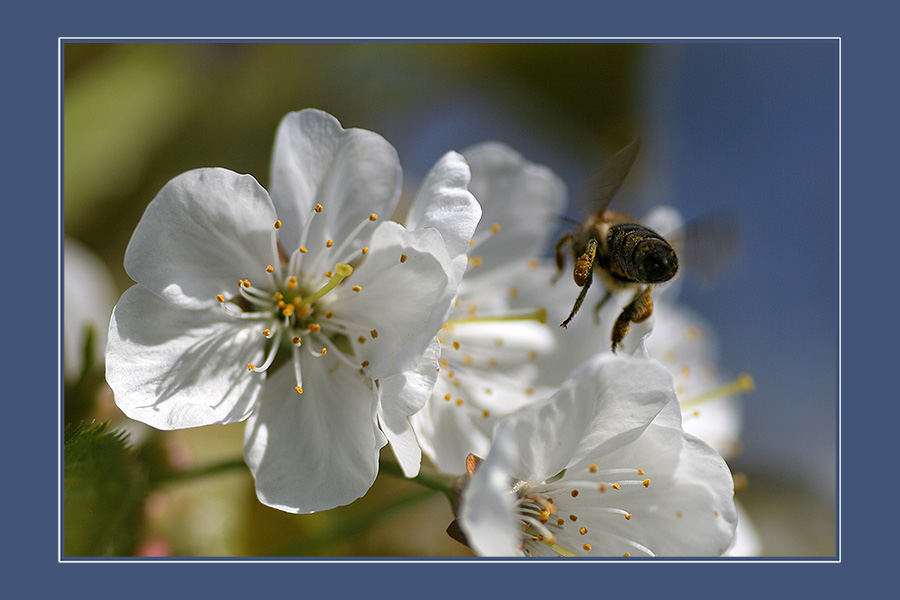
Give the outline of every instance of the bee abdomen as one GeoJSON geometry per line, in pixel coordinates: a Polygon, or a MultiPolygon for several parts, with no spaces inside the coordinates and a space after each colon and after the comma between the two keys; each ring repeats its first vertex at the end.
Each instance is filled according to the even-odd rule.
{"type": "Polygon", "coordinates": [[[632,281],[644,283],[660,283],[672,279],[677,272],[678,266],[677,256],[669,243],[656,232],[637,224],[630,223],[614,225],[609,228],[607,236],[607,248],[611,261],[610,267],[619,275],[632,281]]]}

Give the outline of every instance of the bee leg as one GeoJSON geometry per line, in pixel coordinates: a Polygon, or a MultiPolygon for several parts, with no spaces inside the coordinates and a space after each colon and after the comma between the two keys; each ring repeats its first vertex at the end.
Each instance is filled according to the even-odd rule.
{"type": "Polygon", "coordinates": [[[567,250],[571,251],[574,243],[574,237],[572,233],[567,233],[559,239],[555,245],[555,258],[558,271],[551,281],[554,285],[565,269],[565,255],[567,250]]]}
{"type": "Polygon", "coordinates": [[[611,338],[612,344],[612,352],[616,354],[616,349],[624,339],[629,331],[630,327],[630,323],[638,323],[644,321],[652,315],[653,309],[653,304],[651,294],[652,286],[648,285],[643,289],[637,292],[631,302],[625,306],[613,325],[611,338]]]}
{"type": "Polygon", "coordinates": [[[595,325],[600,325],[600,320],[599,313],[601,309],[605,304],[612,296],[612,292],[608,289],[606,293],[603,297],[594,307],[594,315],[595,325]]]}
{"type": "Polygon", "coordinates": [[[596,252],[597,244],[596,240],[591,239],[588,245],[587,251],[577,259],[573,273],[573,277],[577,285],[583,287],[570,314],[560,326],[565,328],[572,319],[579,309],[584,299],[592,281],[592,270],[596,252]]]}
{"type": "Polygon", "coordinates": [[[584,299],[592,281],[591,275],[589,274],[585,284],[576,300],[572,310],[569,315],[560,326],[566,328],[569,323],[578,311],[584,299]]]}

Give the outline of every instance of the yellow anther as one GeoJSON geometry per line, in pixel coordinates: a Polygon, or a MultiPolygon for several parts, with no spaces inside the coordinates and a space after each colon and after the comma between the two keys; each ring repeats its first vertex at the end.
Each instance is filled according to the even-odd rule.
{"type": "Polygon", "coordinates": [[[353,290],[351,291],[357,292],[357,293],[361,291],[361,287],[357,285],[356,285],[351,288],[353,290]]]}
{"type": "Polygon", "coordinates": [[[330,240],[330,239],[326,241],[326,246],[327,248],[331,248],[334,244],[333,240],[330,240]]]}
{"type": "Polygon", "coordinates": [[[257,367],[252,363],[248,363],[247,366],[248,370],[252,371],[253,370],[257,367]]]}
{"type": "Polygon", "coordinates": [[[310,312],[311,308],[309,304],[300,305],[300,299],[295,297],[294,304],[297,308],[297,318],[302,319],[306,317],[310,312]]]}
{"type": "Polygon", "coordinates": [[[586,551],[590,552],[592,548],[590,544],[586,543],[583,545],[583,549],[586,551]]]}
{"type": "Polygon", "coordinates": [[[643,482],[642,483],[645,488],[650,486],[651,480],[650,478],[643,480],[643,482]]]}
{"type": "Polygon", "coordinates": [[[588,470],[592,473],[596,473],[599,469],[597,465],[595,464],[590,464],[588,470]]]}
{"type": "Polygon", "coordinates": [[[297,394],[302,394],[303,392],[303,388],[299,386],[297,386],[294,388],[297,394]]]}
{"type": "Polygon", "coordinates": [[[454,341],[452,344],[455,350],[459,350],[460,348],[460,344],[458,341],[454,341]]]}
{"type": "Polygon", "coordinates": [[[619,483],[613,483],[612,486],[614,489],[619,490],[621,489],[619,483]]]}
{"type": "Polygon", "coordinates": [[[632,516],[632,514],[630,513],[626,513],[624,516],[626,520],[630,520],[632,516]]]}
{"type": "Polygon", "coordinates": [[[281,300],[282,300],[284,296],[283,295],[281,292],[275,292],[275,293],[273,296],[273,297],[276,301],[281,300]]]}
{"type": "Polygon", "coordinates": [[[463,399],[461,398],[457,398],[456,403],[458,406],[462,406],[464,403],[463,399]]]}
{"type": "Polygon", "coordinates": [[[525,391],[526,396],[530,396],[533,395],[534,391],[534,389],[532,388],[527,388],[525,391]]]}
{"type": "Polygon", "coordinates": [[[575,498],[579,495],[579,491],[575,489],[574,488],[571,492],[571,496],[574,498],[575,498]]]}
{"type": "Polygon", "coordinates": [[[271,330],[267,328],[262,332],[265,337],[269,337],[271,334],[271,330]]]}
{"type": "Polygon", "coordinates": [[[308,250],[305,246],[301,246],[299,249],[299,252],[304,254],[308,252],[308,250]]]}
{"type": "Polygon", "coordinates": [[[329,319],[333,318],[334,314],[332,311],[327,311],[325,314],[325,318],[328,319],[329,319]]]}
{"type": "Polygon", "coordinates": [[[266,270],[267,273],[273,273],[274,271],[274,267],[271,265],[267,265],[266,270]]]}
{"type": "Polygon", "coordinates": [[[365,360],[361,362],[361,367],[363,368],[367,368],[370,364],[371,363],[367,360],[365,360]]]}
{"type": "Polygon", "coordinates": [[[295,345],[299,345],[301,342],[301,338],[298,336],[296,336],[292,338],[292,343],[295,345]]]}
{"type": "Polygon", "coordinates": [[[579,532],[581,535],[585,535],[587,533],[587,529],[585,527],[581,527],[579,530],[579,532]]]}
{"type": "Polygon", "coordinates": [[[369,220],[374,222],[375,221],[378,219],[378,215],[374,213],[373,213],[369,215],[369,220]]]}
{"type": "Polygon", "coordinates": [[[322,212],[323,208],[324,207],[320,204],[316,204],[314,208],[315,212],[319,213],[322,212]]]}
{"type": "Polygon", "coordinates": [[[499,223],[493,223],[490,228],[491,232],[495,234],[499,232],[501,227],[499,223]]]}
{"type": "Polygon", "coordinates": [[[528,268],[531,270],[535,270],[539,267],[539,263],[536,259],[532,259],[528,261],[528,268]]]}
{"type": "Polygon", "coordinates": [[[277,306],[280,308],[284,308],[286,305],[287,304],[283,301],[285,300],[280,300],[277,302],[277,306]]]}
{"type": "Polygon", "coordinates": [[[400,258],[400,262],[403,263],[405,263],[408,258],[409,257],[405,254],[401,254],[400,258]]]}
{"type": "Polygon", "coordinates": [[[574,514],[570,514],[569,517],[569,519],[573,522],[577,521],[578,517],[574,514]]]}
{"type": "Polygon", "coordinates": [[[224,303],[225,302],[225,298],[222,294],[218,294],[216,297],[217,299],[220,303],[224,303]]]}
{"type": "Polygon", "coordinates": [[[645,474],[645,472],[642,468],[638,468],[637,472],[640,476],[641,475],[645,474]]]}
{"type": "Polygon", "coordinates": [[[632,555],[628,552],[627,552],[623,554],[623,557],[629,557],[632,555]]]}
{"type": "Polygon", "coordinates": [[[369,252],[369,248],[365,246],[363,248],[362,246],[361,253],[364,255],[368,253],[369,252]]]}
{"type": "Polygon", "coordinates": [[[474,240],[470,240],[468,245],[471,246],[475,244],[474,240]]]}
{"type": "Polygon", "coordinates": [[[487,419],[488,418],[490,417],[490,413],[488,410],[484,410],[482,414],[483,418],[487,419]]]}
{"type": "Polygon", "coordinates": [[[560,526],[564,525],[565,521],[564,519],[560,518],[558,518],[556,522],[557,525],[560,526]]]}
{"type": "Polygon", "coordinates": [[[328,279],[332,279],[334,275],[332,271],[326,271],[325,275],[328,279]]]}
{"type": "Polygon", "coordinates": [[[371,337],[374,339],[378,337],[378,332],[376,329],[372,329],[370,332],[371,337]]]}
{"type": "Polygon", "coordinates": [[[323,347],[320,352],[319,351],[320,356],[325,356],[327,353],[327,348],[323,347]]]}
{"type": "Polygon", "coordinates": [[[366,340],[366,338],[362,336],[358,336],[357,340],[360,344],[364,344],[366,340]]]}
{"type": "Polygon", "coordinates": [[[451,379],[455,376],[455,372],[452,370],[448,370],[447,375],[448,378],[451,379]]]}
{"type": "Polygon", "coordinates": [[[537,358],[538,354],[535,350],[530,350],[527,354],[528,359],[530,360],[534,360],[537,358]]]}
{"type": "Polygon", "coordinates": [[[321,330],[321,326],[315,323],[310,323],[308,327],[309,331],[313,332],[317,332],[321,330]]]}
{"type": "Polygon", "coordinates": [[[605,483],[602,483],[598,485],[598,491],[602,493],[606,492],[607,491],[607,487],[605,483]]]}
{"type": "Polygon", "coordinates": [[[277,230],[281,228],[282,227],[282,223],[280,220],[276,220],[276,221],[274,224],[274,228],[277,230]]]}
{"type": "Polygon", "coordinates": [[[449,402],[451,399],[451,394],[447,393],[446,395],[445,393],[444,399],[449,402]]]}
{"type": "Polygon", "coordinates": [[[548,522],[550,514],[548,510],[545,509],[539,512],[539,520],[543,523],[544,523],[548,522]]]}

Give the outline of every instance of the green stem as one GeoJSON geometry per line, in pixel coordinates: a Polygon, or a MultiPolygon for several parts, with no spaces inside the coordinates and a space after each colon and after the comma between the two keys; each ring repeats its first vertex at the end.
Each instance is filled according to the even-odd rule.
{"type": "Polygon", "coordinates": [[[432,490],[443,492],[449,498],[453,498],[453,485],[454,479],[446,476],[421,472],[413,478],[406,478],[399,464],[389,461],[381,461],[380,466],[380,470],[388,474],[408,479],[432,490]]]}
{"type": "Polygon", "coordinates": [[[243,470],[247,468],[243,458],[238,459],[233,459],[201,467],[187,471],[177,472],[172,472],[157,479],[155,483],[164,485],[171,483],[182,483],[239,469],[243,470]]]}

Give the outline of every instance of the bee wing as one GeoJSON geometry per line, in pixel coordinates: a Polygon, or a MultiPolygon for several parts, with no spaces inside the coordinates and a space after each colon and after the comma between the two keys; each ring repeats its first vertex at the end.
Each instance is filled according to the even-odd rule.
{"type": "Polygon", "coordinates": [[[636,158],[640,145],[640,138],[635,138],[630,143],[607,159],[601,169],[597,171],[590,182],[593,198],[597,206],[597,214],[602,214],[621,185],[629,172],[636,158]]]}
{"type": "Polygon", "coordinates": [[[710,286],[725,272],[735,267],[743,255],[743,242],[740,223],[737,212],[722,209],[707,213],[686,223],[680,231],[672,235],[670,241],[676,248],[680,260],[690,274],[697,277],[704,286],[710,286]]]}

